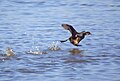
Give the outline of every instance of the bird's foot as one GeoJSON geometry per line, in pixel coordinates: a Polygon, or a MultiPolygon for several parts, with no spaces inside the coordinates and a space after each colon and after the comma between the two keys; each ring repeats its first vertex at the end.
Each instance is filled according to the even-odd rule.
{"type": "Polygon", "coordinates": [[[68,40],[63,40],[59,42],[63,43],[61,42],[66,42],[68,40]]]}
{"type": "Polygon", "coordinates": [[[83,46],[81,45],[75,44],[75,46],[83,46]]]}
{"type": "Polygon", "coordinates": [[[65,41],[60,41],[61,43],[65,41]]]}

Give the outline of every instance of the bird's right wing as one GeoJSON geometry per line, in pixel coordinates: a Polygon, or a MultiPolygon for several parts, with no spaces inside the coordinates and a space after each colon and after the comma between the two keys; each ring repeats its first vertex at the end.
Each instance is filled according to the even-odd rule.
{"type": "Polygon", "coordinates": [[[74,36],[78,33],[77,32],[71,25],[66,24],[62,24],[62,27],[65,29],[70,31],[73,37],[76,37],[74,36]]]}

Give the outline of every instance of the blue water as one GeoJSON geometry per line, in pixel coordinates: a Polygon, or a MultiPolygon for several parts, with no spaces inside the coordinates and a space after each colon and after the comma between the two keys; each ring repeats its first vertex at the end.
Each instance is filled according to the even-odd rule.
{"type": "Polygon", "coordinates": [[[0,81],[120,81],[120,0],[0,0],[0,81]],[[53,43],[68,38],[71,34],[60,26],[64,23],[72,24],[77,31],[89,31],[93,34],[90,36],[86,36],[86,38],[79,43],[83,46],[78,47],[74,46],[68,42],[64,43],[59,43],[60,50],[52,50],[48,49],[53,43]],[[15,52],[16,56],[10,58],[3,56],[7,47],[11,47],[15,52]],[[30,50],[35,50],[38,49],[41,51],[45,51],[49,54],[40,54],[36,55],[25,53],[30,50]],[[74,51],[77,50],[77,53],[74,51]]]}

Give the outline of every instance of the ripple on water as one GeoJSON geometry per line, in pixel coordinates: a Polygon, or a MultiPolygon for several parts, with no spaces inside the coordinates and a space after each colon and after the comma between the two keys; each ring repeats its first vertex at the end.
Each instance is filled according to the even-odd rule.
{"type": "Polygon", "coordinates": [[[0,81],[35,81],[39,80],[48,81],[102,81],[120,81],[119,75],[120,63],[120,54],[119,56],[120,48],[120,38],[119,33],[120,35],[120,30],[119,25],[120,27],[119,19],[120,21],[119,15],[120,11],[119,6],[120,8],[120,0],[90,0],[92,1],[86,0],[45,0],[0,0],[0,58],[0,81]],[[75,29],[78,29],[78,31],[91,31],[92,35],[86,38],[79,43],[83,46],[77,47],[73,46],[70,42],[62,43],[56,42],[70,36],[70,34],[60,26],[63,23],[67,23],[75,26],[75,29]],[[4,51],[8,47],[13,48],[16,55],[10,58],[4,56],[5,52],[4,51]],[[31,53],[33,54],[27,54],[26,51],[31,53]],[[43,52],[47,52],[47,54],[42,54],[43,52]]]}
{"type": "Polygon", "coordinates": [[[18,72],[23,73],[38,73],[38,71],[34,69],[26,68],[20,68],[22,69],[17,69],[18,72]]]}

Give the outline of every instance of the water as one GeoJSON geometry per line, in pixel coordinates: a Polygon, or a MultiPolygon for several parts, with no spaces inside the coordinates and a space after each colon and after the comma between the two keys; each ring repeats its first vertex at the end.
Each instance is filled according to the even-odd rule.
{"type": "Polygon", "coordinates": [[[0,0],[0,81],[120,81],[120,23],[120,0],[0,0]],[[89,31],[93,34],[91,36],[87,36],[80,44],[83,46],[77,47],[74,46],[68,42],[59,44],[60,50],[49,50],[49,46],[53,45],[53,43],[65,39],[70,36],[70,33],[62,28],[60,24],[67,23],[72,25],[79,31],[89,31]],[[16,56],[8,58],[4,56],[7,46],[13,49],[16,55],[16,56]],[[29,54],[26,52],[30,50],[35,50],[44,51],[48,54],[29,54]]]}

